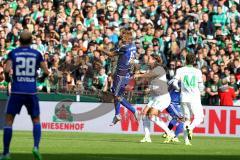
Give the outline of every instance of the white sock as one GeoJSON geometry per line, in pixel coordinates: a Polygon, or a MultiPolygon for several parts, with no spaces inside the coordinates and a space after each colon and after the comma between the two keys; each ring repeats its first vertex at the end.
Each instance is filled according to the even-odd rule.
{"type": "Polygon", "coordinates": [[[167,134],[168,135],[174,136],[172,132],[171,132],[165,123],[161,120],[160,119],[160,118],[156,116],[152,116],[151,120],[165,131],[167,134]]]}
{"type": "Polygon", "coordinates": [[[188,135],[186,130],[185,128],[183,132],[184,140],[185,143],[189,143],[190,142],[188,138],[188,135]]]}
{"type": "Polygon", "coordinates": [[[194,119],[190,125],[189,124],[189,129],[192,130],[196,127],[202,122],[203,122],[203,118],[197,117],[195,118],[194,116],[194,119]]]}
{"type": "Polygon", "coordinates": [[[190,142],[189,141],[187,132],[186,127],[187,126],[189,126],[190,122],[191,121],[187,120],[184,122],[184,131],[183,132],[185,144],[186,143],[190,142]]]}
{"type": "Polygon", "coordinates": [[[145,137],[150,137],[150,121],[148,117],[147,116],[143,116],[142,118],[144,131],[145,133],[145,137]]]}

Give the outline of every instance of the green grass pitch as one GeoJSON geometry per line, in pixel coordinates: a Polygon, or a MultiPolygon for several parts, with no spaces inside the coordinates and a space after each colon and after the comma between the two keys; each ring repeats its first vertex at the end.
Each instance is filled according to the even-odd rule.
{"type": "MultiPolygon", "coordinates": [[[[142,144],[138,142],[142,137],[142,135],[116,134],[107,134],[85,133],[48,132],[43,132],[40,148],[43,158],[43,160],[149,160],[168,160],[172,159],[179,160],[196,160],[200,159],[207,160],[219,160],[217,159],[227,160],[232,159],[236,160],[240,159],[240,142],[239,138],[227,138],[205,137],[195,137],[192,141],[193,146],[185,146],[183,142],[175,144],[164,144],[162,143],[164,139],[159,135],[152,136],[153,143],[142,144]]],[[[33,143],[31,132],[14,132],[11,147],[11,156],[13,160],[32,160],[33,158],[31,151],[33,143]]],[[[2,150],[2,141],[0,149],[2,150]]],[[[182,137],[180,137],[181,141],[182,137]]],[[[1,136],[2,138],[2,131],[1,136]]]]}

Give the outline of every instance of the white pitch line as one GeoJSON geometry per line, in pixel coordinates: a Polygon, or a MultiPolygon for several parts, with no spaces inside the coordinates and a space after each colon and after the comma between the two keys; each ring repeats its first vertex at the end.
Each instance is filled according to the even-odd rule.
{"type": "MultiPolygon", "coordinates": [[[[134,159],[138,160],[138,158],[123,158],[117,157],[103,156],[98,156],[90,155],[86,157],[98,158],[103,159],[119,160],[134,160],[134,159]]],[[[121,156],[120,154],[119,156],[121,156]]]]}

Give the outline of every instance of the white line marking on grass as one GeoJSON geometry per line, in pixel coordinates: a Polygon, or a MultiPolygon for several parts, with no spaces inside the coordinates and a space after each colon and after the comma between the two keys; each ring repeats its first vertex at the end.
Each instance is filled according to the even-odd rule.
{"type": "Polygon", "coordinates": [[[84,156],[88,157],[92,158],[90,157],[94,158],[105,159],[118,160],[135,160],[133,159],[138,160],[138,158],[129,158],[125,157],[127,158],[121,157],[123,158],[117,157],[104,156],[100,156],[88,155],[86,156],[85,154],[84,156]]]}

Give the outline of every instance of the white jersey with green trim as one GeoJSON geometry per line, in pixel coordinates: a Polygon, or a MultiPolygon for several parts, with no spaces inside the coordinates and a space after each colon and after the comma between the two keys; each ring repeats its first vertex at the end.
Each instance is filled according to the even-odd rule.
{"type": "Polygon", "coordinates": [[[200,86],[201,86],[203,82],[202,77],[202,73],[199,69],[195,68],[192,66],[189,65],[178,69],[177,69],[175,77],[175,79],[181,82],[181,101],[184,102],[190,102],[197,101],[201,100],[200,94],[201,96],[200,88],[201,90],[200,86]]]}

